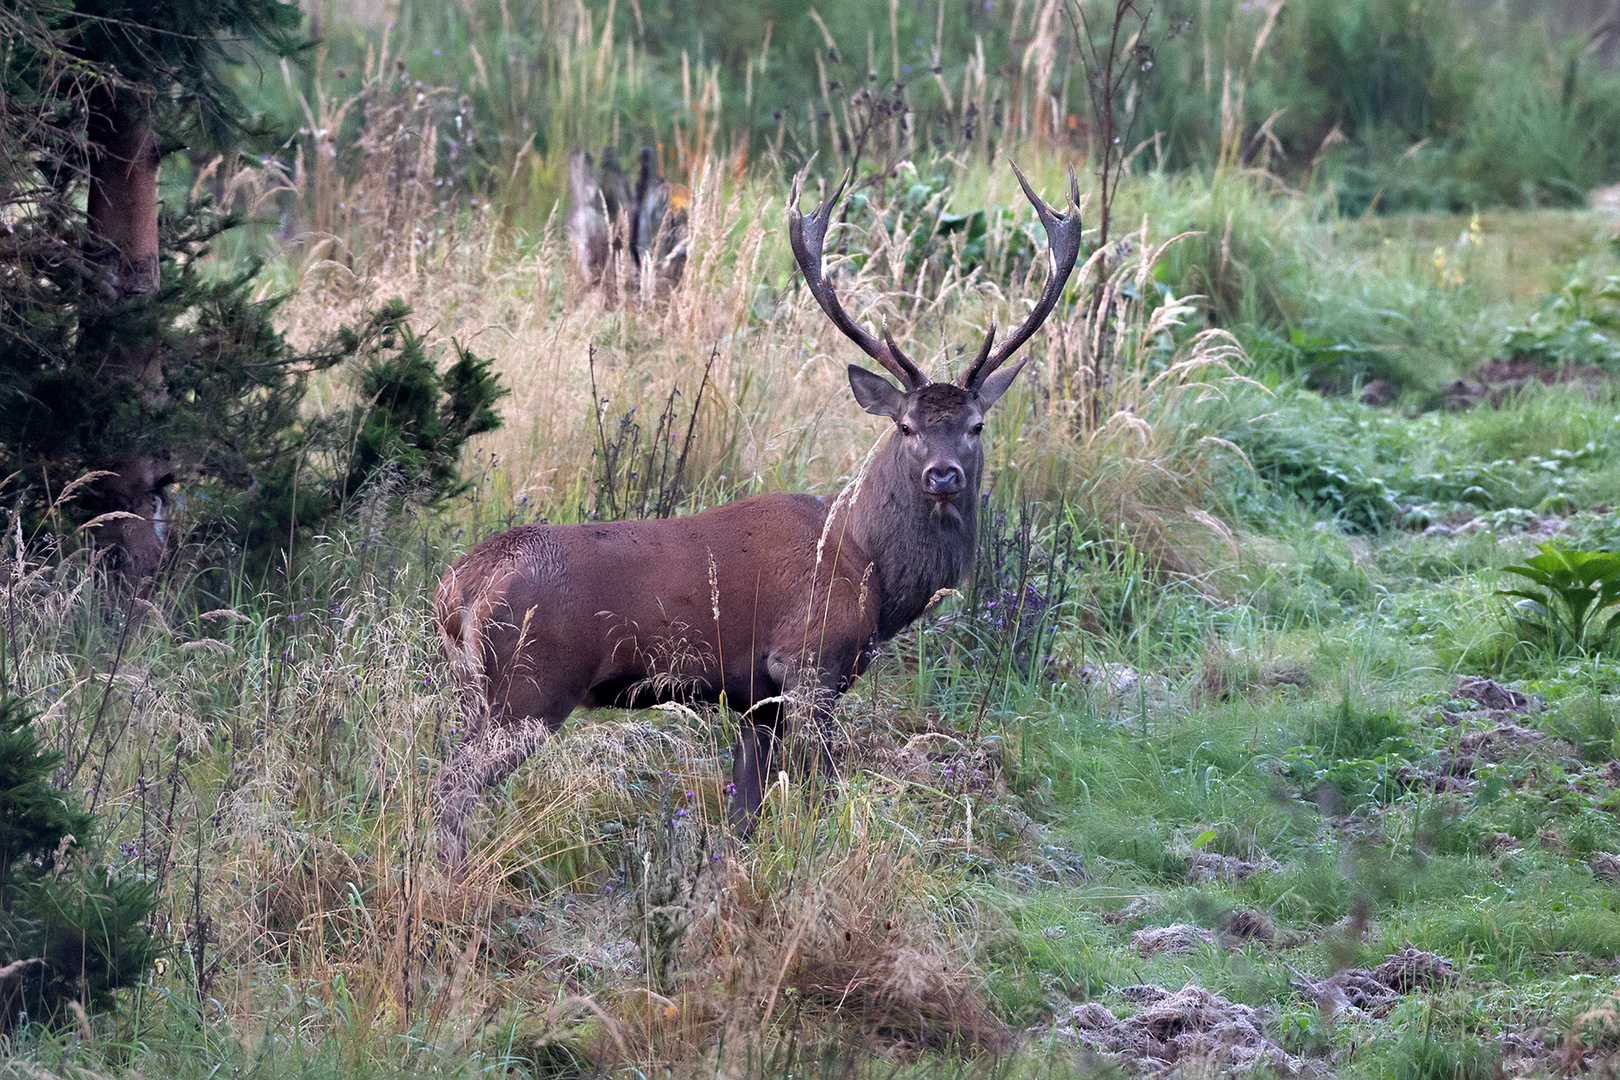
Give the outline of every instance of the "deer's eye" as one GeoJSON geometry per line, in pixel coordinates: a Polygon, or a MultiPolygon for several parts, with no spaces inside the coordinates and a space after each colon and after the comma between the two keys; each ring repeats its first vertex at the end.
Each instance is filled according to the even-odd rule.
{"type": "Polygon", "coordinates": [[[984,423],[977,423],[970,429],[970,433],[975,436],[978,436],[982,434],[984,427],[984,423]]]}
{"type": "Polygon", "coordinates": [[[915,429],[910,425],[904,422],[900,422],[898,426],[901,433],[904,436],[910,437],[916,434],[915,429]]]}

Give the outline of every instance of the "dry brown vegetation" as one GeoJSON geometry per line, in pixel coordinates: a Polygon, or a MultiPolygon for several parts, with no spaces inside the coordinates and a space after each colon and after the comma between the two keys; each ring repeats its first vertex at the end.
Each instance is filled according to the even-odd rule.
{"type": "MultiPolygon", "coordinates": [[[[738,171],[739,162],[705,157],[690,175],[691,253],[684,278],[669,298],[647,296],[631,279],[589,291],[572,275],[556,212],[543,235],[518,240],[484,207],[450,219],[405,190],[368,208],[369,218],[410,239],[399,248],[354,237],[303,236],[287,255],[294,293],[284,317],[293,340],[311,344],[392,296],[406,298],[423,329],[491,355],[514,394],[505,407],[506,427],[478,444],[515,492],[545,506],[579,505],[602,477],[604,443],[622,435],[621,422],[637,425],[642,453],[658,439],[658,419],[672,409],[682,435],[699,385],[708,382],[686,473],[704,503],[759,489],[832,489],[849,477],[882,431],[849,402],[843,367],[851,358],[812,300],[795,282],[785,238],[785,178],[738,171]],[[335,249],[350,254],[342,265],[325,256],[335,249]]],[[[993,424],[990,465],[1004,491],[1083,504],[1101,521],[1117,524],[1179,569],[1188,569],[1187,552],[1230,541],[1226,526],[1195,509],[1218,468],[1242,464],[1240,453],[1209,438],[1199,410],[1237,379],[1246,362],[1236,341],[1215,330],[1192,336],[1178,352],[1170,342],[1199,309],[1191,303],[1144,307],[1150,272],[1174,237],[1158,236],[1145,218],[1112,276],[1109,302],[1097,310],[1081,304],[1053,318],[1032,344],[1033,370],[993,424]],[[1093,355],[1118,350],[1102,387],[1094,386],[1093,355]]],[[[947,241],[919,266],[907,253],[933,226],[925,220],[841,231],[838,246],[864,254],[864,266],[845,265],[839,291],[857,320],[887,323],[908,352],[928,358],[936,375],[954,375],[961,343],[977,340],[988,320],[1015,324],[1046,273],[1043,259],[1031,261],[1016,280],[1000,281],[983,265],[963,274],[947,241]]],[[[965,169],[957,182],[989,206],[1022,205],[1010,169],[965,169]]],[[[1056,190],[1061,173],[1057,161],[1037,161],[1038,188],[1056,190]]],[[[382,153],[376,176],[362,190],[387,189],[394,159],[382,153]]],[[[1015,237],[993,218],[989,261],[1015,237]]],[[[312,179],[307,200],[318,208],[330,196],[312,179]]],[[[902,164],[896,184],[916,174],[902,164]]]]}
{"type": "MultiPolygon", "coordinates": [[[[436,1046],[487,1047],[491,1023],[608,1066],[768,1053],[788,1032],[831,1032],[909,1047],[1007,1050],[1013,1037],[979,992],[978,943],[995,919],[973,902],[953,900],[952,840],[929,815],[973,819],[966,789],[895,808],[908,783],[875,778],[885,808],[856,793],[829,820],[782,787],[769,807],[763,843],[738,850],[720,829],[722,718],[634,716],[574,723],[525,769],[498,810],[478,822],[468,882],[452,886],[431,859],[426,786],[456,723],[417,591],[446,558],[518,508],[557,514],[608,512],[673,498],[690,507],[764,489],[834,490],[884,434],[849,399],[844,370],[851,353],[789,271],[784,178],[711,153],[688,157],[689,256],[683,280],[666,298],[625,279],[591,290],[573,274],[558,210],[538,235],[518,235],[488,202],[448,209],[433,199],[434,111],[455,106],[390,68],[386,50],[351,98],[321,95],[294,171],[231,181],[253,203],[293,196],[304,224],[279,257],[283,325],[295,343],[309,346],[396,295],[412,305],[420,332],[491,356],[512,393],[502,429],[476,445],[482,489],[446,547],[443,521],[417,520],[415,550],[375,500],[358,514],[365,535],[307,552],[298,601],[270,622],[246,622],[232,610],[189,617],[152,605],[131,622],[115,681],[129,690],[128,733],[106,743],[103,786],[116,807],[155,822],[140,855],[165,876],[167,903],[207,999],[243,1033],[304,1013],[297,1027],[316,1040],[341,1025],[349,1053],[377,1053],[388,1033],[420,1029],[436,1046]],[[341,179],[331,143],[350,110],[367,114],[358,180],[341,179]],[[671,448],[688,458],[677,481],[666,466],[671,448]]],[[[1032,344],[1033,366],[991,424],[990,475],[1003,494],[1070,503],[1101,533],[1134,540],[1167,570],[1192,574],[1232,560],[1231,530],[1202,509],[1208,484],[1242,457],[1202,425],[1246,365],[1240,347],[1221,331],[1185,332],[1196,303],[1144,306],[1152,269],[1170,242],[1143,219],[1099,306],[1062,309],[1032,344]],[[1102,386],[1094,378],[1099,350],[1111,358],[1102,386]]],[[[949,241],[909,259],[930,220],[841,228],[835,246],[865,259],[828,258],[845,304],[859,320],[886,324],[938,376],[956,373],[958,343],[977,341],[989,319],[1016,324],[1047,272],[1040,257],[1009,279],[994,273],[1029,216],[1012,226],[993,216],[985,264],[964,273],[949,241]]],[[[844,710],[850,745],[870,744],[845,772],[908,741],[872,702],[844,710]]],[[[959,168],[955,186],[989,206],[1026,206],[1005,163],[959,168]]],[[[18,636],[41,664],[88,609],[80,604],[18,636]]],[[[1058,190],[1061,167],[1032,150],[1037,188],[1058,190]]],[[[317,388],[322,407],[353,392],[339,377],[317,388]]],[[[82,709],[96,675],[63,708],[82,709]]],[[[66,745],[102,745],[69,730],[66,745]]]]}
{"type": "MultiPolygon", "coordinates": [[[[287,178],[317,225],[285,248],[285,328],[297,343],[312,343],[395,295],[410,302],[421,332],[490,354],[513,393],[504,428],[477,446],[483,486],[460,516],[392,515],[388,491],[375,491],[343,533],[299,555],[283,599],[195,611],[180,580],[109,625],[91,573],[19,537],[9,564],[9,643],[22,688],[51,687],[46,719],[131,860],[159,881],[167,926],[203,1013],[240,1034],[291,1027],[315,1046],[329,1035],[353,1065],[394,1059],[393,1036],[412,1031],[446,1054],[492,1053],[497,1034],[613,1066],[765,1054],[795,1031],[917,1050],[1007,1050],[1014,1038],[979,992],[978,945],[996,918],[955,889],[953,819],[971,823],[973,792],[944,790],[894,806],[912,784],[877,774],[836,806],[775,790],[760,842],[739,850],[720,828],[722,717],[630,715],[576,723],[535,758],[495,811],[479,821],[468,881],[452,885],[432,860],[425,793],[457,721],[428,625],[424,585],[456,550],[526,506],[565,514],[601,511],[604,491],[702,504],[751,490],[835,487],[883,434],[848,400],[845,349],[787,270],[783,184],[709,156],[689,176],[690,256],[682,283],[665,299],[572,281],[559,228],[519,239],[485,205],[448,214],[427,199],[408,137],[364,148],[375,169],[347,188],[315,161],[287,178]],[[644,466],[692,425],[686,493],[653,491],[644,466]]],[[[996,419],[990,465],[1002,490],[1071,502],[1097,526],[1133,536],[1175,570],[1197,569],[1199,550],[1224,560],[1230,530],[1198,508],[1213,459],[1242,456],[1200,432],[1198,412],[1241,376],[1242,350],[1215,330],[1168,344],[1188,305],[1143,310],[1135,300],[1162,248],[1145,222],[1132,257],[1115,272],[1106,326],[1072,310],[1036,339],[1034,371],[996,419]],[[1105,337],[1120,360],[1106,387],[1087,383],[1088,358],[1105,337]]],[[[905,346],[948,374],[958,359],[939,342],[973,341],[988,318],[1015,322],[1046,271],[1039,258],[1011,282],[959,270],[945,247],[906,274],[915,223],[879,224],[842,237],[866,262],[841,268],[840,292],[859,319],[886,320],[905,346]]],[[[852,778],[876,755],[900,753],[909,736],[875,697],[846,709],[852,778]]],[[[429,103],[383,88],[376,102],[402,132],[429,103]]],[[[1008,169],[965,178],[991,202],[1020,203],[1008,169]]],[[[246,174],[231,186],[262,203],[276,185],[246,174]]],[[[325,403],[354,391],[336,378],[319,387],[325,403]]],[[[1057,164],[1044,164],[1040,187],[1056,186],[1057,164]]]]}

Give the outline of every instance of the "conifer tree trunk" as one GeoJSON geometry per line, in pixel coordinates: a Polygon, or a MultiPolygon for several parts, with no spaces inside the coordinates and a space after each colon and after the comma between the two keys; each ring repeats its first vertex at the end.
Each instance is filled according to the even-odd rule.
{"type": "Polygon", "coordinates": [[[87,133],[90,144],[90,180],[87,209],[90,225],[101,239],[112,245],[114,281],[118,292],[125,296],[153,291],[158,284],[159,250],[157,190],[160,148],[148,103],[135,94],[115,92],[91,111],[87,133]]]}
{"type": "MultiPolygon", "coordinates": [[[[114,92],[92,106],[87,133],[90,146],[90,180],[87,204],[89,222],[100,243],[108,245],[105,256],[114,303],[155,292],[160,282],[158,211],[158,178],[161,153],[149,99],[129,92],[114,92]]],[[[167,491],[175,479],[166,459],[150,454],[110,454],[100,467],[112,473],[95,486],[99,511],[135,515],[111,519],[99,529],[98,540],[114,553],[118,570],[127,584],[138,588],[160,568],[165,548],[164,526],[167,491]]],[[[103,371],[107,380],[128,383],[136,397],[147,404],[166,400],[161,363],[152,344],[133,340],[109,352],[103,371]]]]}

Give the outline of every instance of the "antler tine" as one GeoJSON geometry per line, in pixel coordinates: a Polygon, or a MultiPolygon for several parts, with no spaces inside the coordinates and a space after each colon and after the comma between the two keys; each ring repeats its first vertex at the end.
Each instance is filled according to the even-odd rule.
{"type": "Polygon", "coordinates": [[[971,390],[982,377],[980,373],[993,347],[997,328],[993,316],[989,322],[985,337],[973,362],[961,378],[960,385],[971,390]]]}
{"type": "Polygon", "coordinates": [[[823,244],[832,213],[850,180],[847,172],[833,196],[805,218],[798,209],[802,183],[808,173],[808,167],[794,178],[790,197],[789,228],[791,245],[798,265],[813,296],[833,324],[864,351],[898,379],[908,391],[927,384],[930,380],[895,344],[885,325],[882,342],[859,326],[842,308],[833,286],[822,275],[823,244]]]}
{"type": "Polygon", "coordinates": [[[1010,163],[1024,193],[1033,205],[1047,234],[1052,268],[1041,294],[1024,323],[998,346],[991,349],[995,329],[993,323],[976,360],[963,375],[960,384],[966,389],[975,390],[1039,329],[1056,305],[1078,258],[1082,236],[1078,182],[1072,166],[1069,173],[1068,212],[1060,213],[1049,205],[1034,191],[1016,163],[1010,163]]]}

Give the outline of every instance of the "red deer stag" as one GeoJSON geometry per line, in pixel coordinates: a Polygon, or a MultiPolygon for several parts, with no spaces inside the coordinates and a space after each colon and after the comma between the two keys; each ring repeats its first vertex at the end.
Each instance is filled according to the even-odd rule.
{"type": "Polygon", "coordinates": [[[464,697],[460,743],[433,783],[441,858],[458,874],[464,866],[466,816],[483,792],[504,779],[580,706],[645,706],[668,700],[720,702],[743,711],[743,732],[736,750],[731,815],[742,831],[752,827],[791,704],[809,711],[811,731],[821,731],[834,701],[865,670],[877,646],[916,620],[939,590],[958,584],[973,560],[984,455],[980,439],[985,415],[1026,363],[1003,366],[1051,314],[1075,265],[1082,238],[1077,185],[1071,173],[1067,214],[1046,205],[1017,173],[1049,237],[1050,276],[1023,325],[997,346],[992,324],[974,361],[955,383],[933,383],[885,333],[880,341],[849,317],[822,271],[823,241],[844,186],[807,218],[798,209],[801,176],[794,184],[789,218],[792,249],[811,292],[832,323],[902,384],[851,364],[847,378],[862,408],[893,421],[894,429],[858,484],[835,499],[802,494],[760,494],[683,518],[517,528],[483,541],[447,570],[434,596],[438,630],[464,697]]]}

